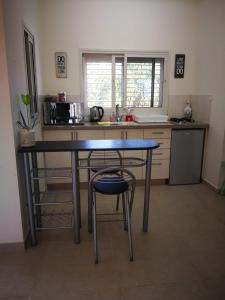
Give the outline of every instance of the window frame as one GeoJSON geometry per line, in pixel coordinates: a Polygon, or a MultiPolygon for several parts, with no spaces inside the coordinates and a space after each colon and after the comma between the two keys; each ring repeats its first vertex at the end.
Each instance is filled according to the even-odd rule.
{"type": "MultiPolygon", "coordinates": [[[[169,66],[169,61],[170,51],[125,51],[116,50],[108,51],[100,50],[80,49],[80,75],[81,81],[80,79],[81,96],[84,102],[85,113],[90,109],[87,104],[87,100],[85,93],[86,89],[85,85],[86,79],[85,81],[86,72],[84,54],[107,54],[112,55],[112,60],[115,60],[116,57],[123,56],[124,58],[123,94],[123,99],[126,99],[127,70],[127,59],[130,57],[157,58],[164,58],[163,79],[161,83],[162,89],[159,90],[163,92],[162,99],[162,107],[132,107],[132,110],[136,112],[137,111],[143,112],[143,109],[151,112],[152,113],[167,113],[168,97],[168,90],[167,86],[169,66]]],[[[112,95],[112,106],[111,108],[105,108],[106,113],[111,113],[115,108],[113,104],[115,104],[115,95],[112,95]]],[[[115,64],[113,64],[113,68],[112,72],[115,76],[115,64]]],[[[123,109],[128,108],[124,105],[126,100],[122,104],[123,109]]],[[[114,88],[112,88],[112,92],[114,93],[114,88]]],[[[113,79],[112,84],[113,86],[113,79]]]]}

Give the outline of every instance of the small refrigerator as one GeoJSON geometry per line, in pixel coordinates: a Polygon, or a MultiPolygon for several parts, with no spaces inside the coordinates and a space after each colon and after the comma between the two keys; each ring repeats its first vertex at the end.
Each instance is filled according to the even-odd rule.
{"type": "Polygon", "coordinates": [[[182,184],[193,184],[201,182],[201,178],[203,158],[204,143],[205,129],[192,129],[172,129],[171,144],[170,166],[169,179],[169,184],[173,185],[182,184]]]}

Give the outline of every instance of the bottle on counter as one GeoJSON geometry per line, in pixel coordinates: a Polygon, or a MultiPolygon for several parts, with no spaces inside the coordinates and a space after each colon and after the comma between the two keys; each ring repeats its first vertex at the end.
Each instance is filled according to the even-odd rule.
{"type": "Polygon", "coordinates": [[[116,118],[115,113],[114,111],[110,117],[110,121],[112,122],[116,122],[116,118]]]}
{"type": "Polygon", "coordinates": [[[184,109],[184,118],[189,121],[192,119],[192,110],[191,105],[189,100],[188,102],[187,100],[186,105],[184,109]]]}

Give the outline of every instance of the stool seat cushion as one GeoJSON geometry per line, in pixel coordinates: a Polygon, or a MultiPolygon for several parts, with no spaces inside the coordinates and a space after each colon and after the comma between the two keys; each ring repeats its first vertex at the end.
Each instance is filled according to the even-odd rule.
{"type": "Polygon", "coordinates": [[[123,177],[119,176],[106,176],[97,180],[94,184],[95,191],[96,191],[103,194],[118,194],[123,193],[128,190],[129,186],[129,185],[125,179],[123,177]]]}

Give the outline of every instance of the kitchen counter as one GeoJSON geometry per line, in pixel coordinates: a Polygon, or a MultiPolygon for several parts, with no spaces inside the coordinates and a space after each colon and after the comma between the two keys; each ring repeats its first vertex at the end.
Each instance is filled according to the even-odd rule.
{"type": "Polygon", "coordinates": [[[94,122],[84,122],[84,124],[72,125],[47,125],[49,126],[44,125],[42,128],[45,130],[75,130],[73,129],[82,130],[89,130],[108,129],[138,129],[145,128],[143,129],[154,128],[179,128],[183,129],[190,128],[209,128],[209,124],[205,123],[198,122],[188,123],[183,123],[181,124],[173,122],[155,123],[138,123],[131,121],[133,122],[119,122],[118,125],[113,124],[101,125],[98,124],[94,122]]]}
{"type": "MultiPolygon", "coordinates": [[[[117,140],[152,139],[156,141],[160,144],[160,149],[154,151],[153,154],[152,179],[166,180],[169,178],[171,131],[174,129],[181,129],[181,131],[191,129],[195,130],[200,129],[206,130],[210,126],[206,123],[195,122],[193,123],[178,124],[174,122],[160,123],[146,123],[126,122],[122,122],[117,125],[111,124],[100,125],[96,123],[85,122],[85,124],[72,126],[68,125],[64,126],[60,125],[56,126],[43,126],[43,140],[47,141],[62,140],[66,141],[73,140],[87,140],[91,139],[96,140],[117,140]]],[[[54,157],[51,153],[46,153],[46,162],[49,167],[54,167],[55,165],[66,166],[70,164],[70,158],[62,153],[54,157]]],[[[140,169],[134,169],[134,175],[138,180],[142,180],[144,177],[144,171],[140,169]]],[[[81,170],[80,177],[81,182],[87,182],[86,173],[81,170]]],[[[143,158],[143,151],[135,151],[135,157],[143,158]]],[[[124,153],[125,157],[130,154],[124,153]]],[[[86,155],[82,152],[82,156],[86,155]]]]}

